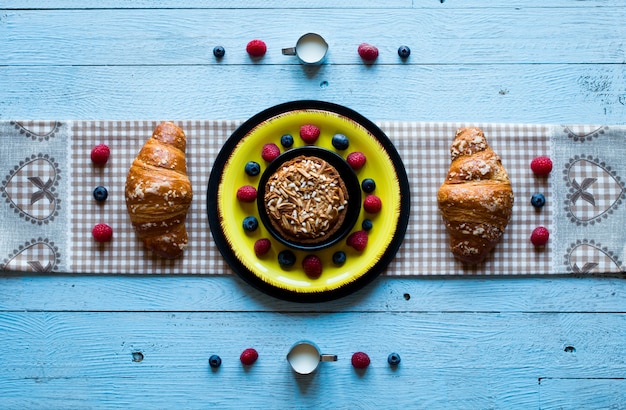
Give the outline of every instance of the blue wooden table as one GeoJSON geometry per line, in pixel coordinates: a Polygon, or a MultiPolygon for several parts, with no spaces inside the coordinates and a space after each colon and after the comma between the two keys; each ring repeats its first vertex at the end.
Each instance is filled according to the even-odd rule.
{"type": "MultiPolygon", "coordinates": [[[[380,278],[357,293],[329,303],[293,304],[259,293],[233,275],[214,277],[51,275],[4,275],[0,279],[0,408],[473,408],[626,408],[626,281],[619,277],[462,277],[380,278]],[[337,363],[325,363],[313,377],[294,377],[284,358],[289,346],[300,338],[314,339],[324,351],[339,355],[337,363]],[[349,360],[355,351],[366,351],[373,362],[365,372],[354,371],[349,360]],[[239,362],[240,352],[254,346],[261,358],[247,370],[239,362]],[[224,362],[217,372],[209,370],[208,357],[218,353],[224,362]],[[400,353],[402,364],[394,369],[387,364],[388,353],[400,353]]],[[[622,0],[485,2],[473,0],[410,0],[339,2],[325,0],[268,2],[231,0],[152,1],[100,0],[18,1],[0,0],[0,120],[20,119],[79,120],[102,119],[245,119],[270,106],[291,100],[314,99],[346,105],[373,120],[607,124],[626,124],[626,3],[622,0]],[[323,34],[330,46],[327,63],[314,70],[279,52],[309,30],[323,34]],[[364,65],[356,51],[361,42],[373,43],[381,52],[376,64],[364,65]],[[252,38],[264,39],[269,50],[261,60],[250,60],[244,48],[252,38]],[[408,60],[399,59],[396,49],[405,44],[413,50],[408,60]],[[225,57],[216,60],[211,50],[219,44],[226,49],[225,57]]]]}

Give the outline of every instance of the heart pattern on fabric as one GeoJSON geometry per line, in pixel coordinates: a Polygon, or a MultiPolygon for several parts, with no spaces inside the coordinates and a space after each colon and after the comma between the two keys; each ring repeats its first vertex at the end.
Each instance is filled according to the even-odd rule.
{"type": "Polygon", "coordinates": [[[60,263],[61,256],[56,245],[47,239],[39,238],[27,242],[12,252],[12,254],[5,258],[0,266],[1,270],[21,272],[52,272],[56,271],[60,263]]]}
{"type": "Polygon", "coordinates": [[[591,156],[574,156],[566,166],[564,172],[564,178],[568,191],[565,202],[565,209],[571,222],[580,225],[594,224],[608,218],[622,203],[626,194],[626,190],[620,176],[605,162],[591,156]]]}
{"type": "Polygon", "coordinates": [[[602,126],[598,127],[594,126],[586,126],[582,125],[574,126],[571,125],[567,126],[563,126],[563,131],[568,137],[574,141],[583,143],[587,141],[591,141],[596,138],[604,134],[610,128],[607,126],[602,126]]]}
{"type": "Polygon", "coordinates": [[[10,123],[20,134],[36,141],[47,141],[55,136],[63,124],[58,121],[42,121],[25,124],[27,123],[16,121],[11,121],[10,123]]]}
{"type": "Polygon", "coordinates": [[[61,172],[58,163],[49,155],[39,153],[19,162],[3,180],[0,186],[1,194],[12,209],[27,221],[40,225],[48,223],[58,216],[61,202],[57,190],[61,172]]]}
{"type": "Polygon", "coordinates": [[[592,240],[579,240],[572,244],[567,251],[565,258],[565,264],[568,271],[574,273],[580,274],[595,273],[622,273],[624,270],[622,263],[617,256],[606,248],[592,240]]]}

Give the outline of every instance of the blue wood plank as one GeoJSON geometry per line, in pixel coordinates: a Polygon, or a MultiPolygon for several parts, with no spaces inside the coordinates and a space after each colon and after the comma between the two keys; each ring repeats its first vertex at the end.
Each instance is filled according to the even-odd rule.
{"type": "MultiPolygon", "coordinates": [[[[253,290],[235,276],[211,277],[24,276],[0,275],[0,392],[3,408],[320,408],[623,408],[626,283],[623,278],[530,277],[518,278],[380,278],[364,289],[336,302],[302,305],[279,301],[253,290]],[[311,379],[295,378],[283,359],[289,344],[305,336],[341,357],[337,363],[328,363],[311,379]],[[370,353],[372,364],[364,374],[354,371],[348,359],[356,349],[370,353]],[[240,351],[251,345],[262,353],[258,363],[246,370],[237,362],[240,351]],[[225,360],[219,372],[210,372],[206,358],[216,352],[225,360]],[[392,350],[402,354],[403,364],[394,371],[384,361],[392,350]]],[[[494,4],[476,0],[434,0],[377,2],[192,0],[187,2],[107,0],[98,1],[62,0],[52,3],[35,0],[0,1],[0,119],[146,119],[179,118],[244,119],[273,104],[307,97],[344,104],[375,120],[626,124],[626,74],[624,48],[626,7],[622,0],[556,1],[518,0],[494,4]],[[330,63],[317,70],[305,70],[278,50],[306,30],[322,31],[331,43],[330,63]],[[259,35],[268,41],[270,52],[259,62],[250,61],[243,51],[246,41],[259,35]],[[376,65],[364,66],[355,51],[361,40],[375,43],[382,52],[376,65]],[[394,50],[403,42],[414,50],[410,59],[402,63],[394,50]],[[216,62],[210,51],[218,42],[227,48],[226,58],[216,62]]]]}
{"type": "Polygon", "coordinates": [[[587,8],[584,14],[577,8],[509,8],[495,9],[486,14],[483,8],[419,10],[387,10],[383,13],[376,9],[340,10],[319,9],[309,10],[288,10],[264,15],[263,24],[258,24],[259,10],[191,10],[187,9],[169,10],[40,10],[7,12],[3,18],[2,30],[9,41],[0,43],[0,53],[6,63],[17,66],[30,65],[199,65],[216,64],[220,66],[245,64],[254,65],[297,64],[297,59],[281,55],[281,48],[292,46],[301,34],[314,30],[326,37],[330,47],[328,64],[362,64],[356,50],[360,43],[369,42],[377,46],[380,52],[377,64],[493,64],[622,63],[624,59],[624,41],[626,30],[621,23],[626,20],[626,6],[587,8]],[[245,45],[255,37],[267,42],[268,52],[261,60],[251,60],[245,52],[245,45]],[[412,56],[402,62],[397,54],[398,47],[404,44],[413,48],[412,56]],[[223,59],[216,60],[211,53],[215,45],[223,45],[227,51],[223,59]],[[345,23],[359,20],[359,25],[345,23]]]}
{"type": "Polygon", "coordinates": [[[547,65],[500,64],[492,65],[423,65],[404,66],[398,65],[366,67],[361,64],[353,66],[325,66],[315,73],[309,73],[300,66],[264,66],[188,66],[181,75],[181,68],[174,66],[122,66],[0,67],[0,119],[122,119],[228,119],[243,120],[268,107],[288,101],[304,99],[318,99],[345,105],[374,120],[443,121],[476,122],[625,124],[626,117],[626,66],[617,64],[547,65]]]}

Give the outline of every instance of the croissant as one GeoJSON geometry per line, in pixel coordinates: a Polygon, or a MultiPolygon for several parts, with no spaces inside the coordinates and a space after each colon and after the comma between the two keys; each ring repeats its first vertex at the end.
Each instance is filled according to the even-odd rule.
{"type": "Polygon", "coordinates": [[[187,212],[193,197],[192,186],[187,175],[185,151],[186,147],[186,137],[182,129],[170,122],[163,122],[156,127],[151,138],[146,142],[134,160],[128,173],[125,186],[125,197],[127,209],[133,227],[138,237],[143,240],[145,247],[165,258],[171,259],[179,257],[187,247],[188,238],[185,223],[187,212]]]}
{"type": "Polygon", "coordinates": [[[450,148],[451,164],[446,179],[440,187],[437,196],[439,209],[450,237],[450,249],[455,257],[466,264],[477,264],[483,261],[500,240],[512,214],[514,196],[506,169],[502,165],[500,157],[489,147],[483,132],[479,127],[459,128],[450,148]]]}

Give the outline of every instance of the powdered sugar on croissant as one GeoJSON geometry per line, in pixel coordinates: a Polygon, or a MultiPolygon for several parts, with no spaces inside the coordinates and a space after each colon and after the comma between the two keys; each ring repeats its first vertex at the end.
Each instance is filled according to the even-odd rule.
{"type": "Polygon", "coordinates": [[[193,195],[191,184],[187,175],[185,151],[186,147],[186,137],[182,129],[170,122],[163,122],[156,127],[151,138],[146,142],[131,165],[126,181],[125,190],[126,205],[133,227],[139,238],[143,240],[145,246],[164,258],[175,258],[181,256],[187,246],[188,240],[185,224],[186,217],[193,195]]]}
{"type": "Polygon", "coordinates": [[[476,264],[483,261],[500,240],[511,217],[514,197],[509,178],[500,158],[489,146],[482,130],[475,127],[459,128],[450,149],[451,165],[446,178],[438,192],[438,203],[445,225],[450,236],[450,247],[454,256],[465,263],[476,264]]]}

